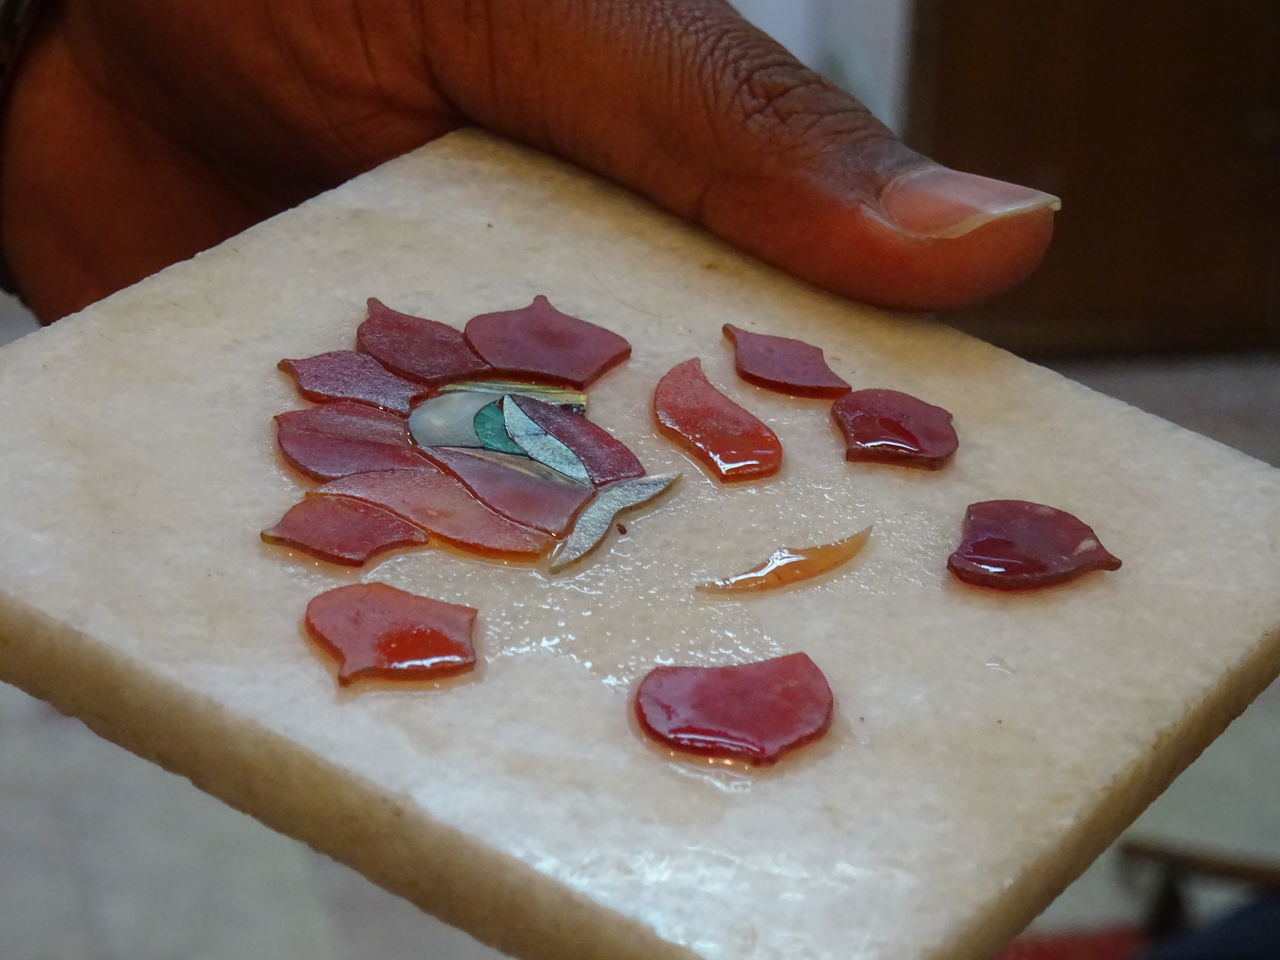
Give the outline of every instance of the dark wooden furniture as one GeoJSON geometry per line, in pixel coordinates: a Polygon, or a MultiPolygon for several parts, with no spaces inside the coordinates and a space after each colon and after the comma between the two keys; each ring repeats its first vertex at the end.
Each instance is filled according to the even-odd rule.
{"type": "Polygon", "coordinates": [[[947,319],[983,337],[1029,353],[1111,352],[1280,347],[1280,4],[1272,0],[1084,0],[1029,3],[1024,0],[916,0],[914,63],[909,96],[908,142],[949,165],[1037,186],[1064,197],[1054,248],[1036,277],[1000,301],[947,319]]]}

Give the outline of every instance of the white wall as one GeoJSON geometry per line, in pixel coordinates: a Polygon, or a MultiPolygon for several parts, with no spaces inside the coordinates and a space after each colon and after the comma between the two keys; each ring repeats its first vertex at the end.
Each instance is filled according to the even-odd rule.
{"type": "Polygon", "coordinates": [[[907,77],[910,66],[911,12],[914,4],[900,0],[816,0],[815,4],[822,47],[817,68],[836,82],[855,93],[871,111],[895,131],[901,132],[906,120],[907,77]]]}
{"type": "Polygon", "coordinates": [[[38,328],[34,318],[16,298],[0,292],[0,346],[38,328]]]}
{"type": "Polygon", "coordinates": [[[819,32],[817,28],[816,8],[831,0],[731,0],[735,8],[744,16],[776,39],[801,61],[810,66],[816,66],[820,57],[819,32]]]}
{"type": "Polygon", "coordinates": [[[909,61],[912,4],[906,0],[737,0],[735,6],[749,19],[774,36],[796,56],[854,94],[890,127],[900,132],[905,122],[906,79],[909,61]]]}

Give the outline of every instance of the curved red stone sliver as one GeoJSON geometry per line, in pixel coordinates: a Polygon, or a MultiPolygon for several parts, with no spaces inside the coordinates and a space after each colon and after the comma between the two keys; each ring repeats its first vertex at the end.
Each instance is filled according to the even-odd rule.
{"type": "Polygon", "coordinates": [[[382,507],[439,538],[466,550],[494,558],[529,561],[545,555],[556,542],[548,533],[518,523],[498,513],[482,502],[455,476],[423,457],[422,465],[414,468],[370,472],[338,478],[315,489],[308,496],[335,495],[349,497],[382,507]]]}
{"type": "Polygon", "coordinates": [[[589,486],[541,476],[529,469],[521,470],[503,464],[503,454],[444,447],[424,448],[425,454],[459,479],[474,496],[491,509],[520,524],[544,531],[556,537],[562,536],[594,491],[589,486]]]}

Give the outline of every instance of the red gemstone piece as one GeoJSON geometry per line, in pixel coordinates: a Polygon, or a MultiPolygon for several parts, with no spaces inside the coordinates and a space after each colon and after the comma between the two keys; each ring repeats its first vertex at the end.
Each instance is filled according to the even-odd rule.
{"type": "Polygon", "coordinates": [[[1022,500],[993,500],[969,505],[964,519],[961,544],[948,560],[948,567],[957,578],[972,584],[1007,590],[1040,588],[1063,583],[1093,570],[1117,570],[1122,562],[1103,548],[1094,531],[1072,514],[1047,506],[1022,500]]]}
{"type": "Polygon", "coordinates": [[[428,680],[456,674],[474,667],[475,655],[472,638],[477,609],[427,598],[380,583],[341,586],[316,596],[308,604],[305,621],[311,637],[339,661],[338,683],[345,686],[359,679],[428,680]]]}
{"type": "Polygon", "coordinates": [[[294,376],[301,394],[308,399],[319,402],[346,400],[370,404],[404,416],[408,415],[414,402],[427,396],[429,391],[390,372],[371,356],[353,351],[334,351],[303,359],[283,359],[278,367],[294,376]]]}
{"type": "Polygon", "coordinates": [[[846,394],[833,404],[832,415],[847,442],[846,460],[867,461],[938,470],[957,449],[958,439],[952,424],[953,417],[947,410],[927,403],[909,394],[886,389],[865,389],[846,394]]]}
{"type": "Polygon", "coordinates": [[[491,557],[530,560],[545,554],[555,542],[547,533],[518,524],[494,511],[477,499],[456,477],[422,457],[420,468],[365,473],[344,477],[317,488],[311,495],[333,495],[350,497],[384,507],[413,524],[461,548],[491,557]]]}
{"type": "Polygon", "coordinates": [[[278,445],[286,460],[299,471],[315,479],[326,480],[357,473],[423,465],[425,459],[410,444],[406,419],[361,403],[339,401],[276,416],[278,445]]]}
{"type": "Polygon", "coordinates": [[[754,333],[727,323],[722,330],[735,347],[735,369],[743,379],[758,386],[795,396],[810,397],[835,397],[850,391],[850,385],[827,366],[822,349],[800,340],[754,333]]]}
{"type": "Polygon", "coordinates": [[[429,541],[423,531],[381,507],[347,498],[326,496],[309,498],[293,506],[273,528],[261,532],[263,542],[300,549],[323,560],[355,566],[363,565],[374,554],[397,547],[423,545],[429,541]]]}
{"type": "Polygon", "coordinates": [[[712,386],[701,370],[700,361],[694,358],[677,365],[660,380],[653,394],[654,416],[662,432],[707,465],[720,481],[733,481],[762,478],[776,473],[782,461],[782,447],[776,434],[766,425],[712,386]]]}
{"type": "Polygon", "coordinates": [[[765,661],[725,667],[658,667],[643,679],[635,695],[635,709],[641,726],[651,736],[674,747],[701,754],[742,759],[754,764],[772,764],[784,753],[822,736],[831,724],[834,698],[824,675],[805,653],[797,653],[765,661]]]}
{"type": "Polygon", "coordinates": [[[488,452],[477,452],[445,447],[428,447],[425,453],[459,479],[475,497],[497,512],[520,524],[538,529],[558,537],[563,535],[578,512],[594,492],[590,487],[553,477],[554,472],[526,458],[488,452]]]}
{"type": "Polygon", "coordinates": [[[488,364],[470,348],[461,332],[443,323],[398,312],[371,298],[368,302],[368,317],[357,330],[357,347],[397,374],[431,386],[494,374],[488,364]]]}
{"type": "Polygon", "coordinates": [[[538,295],[528,307],[476,316],[466,324],[465,339],[498,373],[541,382],[573,386],[581,390],[631,355],[631,346],[624,338],[597,325],[562,313],[544,296],[538,295]]]}
{"type": "Polygon", "coordinates": [[[580,414],[535,398],[514,395],[510,398],[536,424],[571,450],[584,465],[593,484],[602,486],[619,480],[637,478],[645,475],[645,469],[633,452],[604,429],[580,414]]]}

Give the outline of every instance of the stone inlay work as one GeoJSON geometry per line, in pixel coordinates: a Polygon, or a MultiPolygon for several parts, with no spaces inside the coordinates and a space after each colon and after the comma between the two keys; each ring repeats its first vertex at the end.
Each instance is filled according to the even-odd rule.
{"type": "MultiPolygon", "coordinates": [[[[630,343],[604,328],[562,313],[540,295],[529,307],[475,317],[462,332],[439,321],[400,312],[372,298],[356,336],[357,351],[339,350],[279,364],[295,378],[300,393],[318,405],[277,416],[277,444],[284,460],[310,480],[325,481],[261,536],[266,542],[293,548],[327,561],[357,566],[392,548],[444,544],[490,558],[536,563],[567,537],[575,545],[559,552],[552,571],[563,570],[600,541],[593,523],[590,543],[574,521],[602,488],[646,476],[642,463],[622,442],[586,418],[588,386],[631,354],[630,343]]],[[[672,480],[664,476],[654,489],[665,490],[672,480]]]]}
{"type": "MultiPolygon", "coordinates": [[[[681,474],[650,475],[629,447],[586,417],[590,384],[631,355],[630,343],[608,330],[561,312],[541,295],[527,307],[473,317],[464,330],[397,311],[372,298],[356,337],[358,347],[280,363],[303,395],[319,405],[277,415],[277,442],[284,460],[318,485],[261,538],[332,563],[360,566],[388,550],[442,544],[489,559],[530,563],[551,556],[546,571],[556,575],[580,563],[614,531],[626,535],[618,517],[669,492],[681,474]]],[[[825,734],[835,706],[826,677],[805,653],[798,653],[728,665],[663,665],[649,671],[636,688],[632,706],[644,734],[678,751],[762,765],[825,734]]],[[[422,597],[378,582],[328,590],[311,601],[305,618],[309,635],[339,663],[337,681],[436,679],[473,668],[476,609],[422,597]]],[[[802,341],[725,326],[738,373],[749,383],[794,396],[836,398],[830,413],[847,440],[847,458],[939,469],[958,446],[950,412],[894,390],[853,388],[827,366],[822,349],[802,341]]],[[[1061,510],[1021,501],[992,501],[969,506],[961,545],[947,562],[952,574],[969,583],[1008,590],[1055,585],[1091,570],[1119,568],[1088,526],[1061,510]]],[[[702,463],[719,482],[768,479],[783,465],[783,444],[771,427],[711,385],[694,357],[670,369],[654,387],[652,412],[658,430],[702,463]]],[[[852,560],[868,541],[870,527],[831,543],[800,549],[781,547],[748,571],[696,585],[699,595],[732,599],[817,578],[852,560]]]]}

